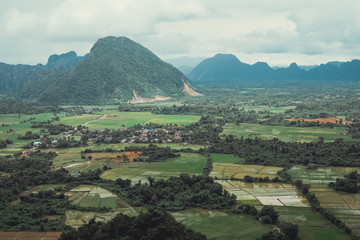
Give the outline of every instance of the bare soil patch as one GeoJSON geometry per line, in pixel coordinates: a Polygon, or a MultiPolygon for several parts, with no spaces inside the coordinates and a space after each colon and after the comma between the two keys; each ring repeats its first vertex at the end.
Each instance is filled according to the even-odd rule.
{"type": "Polygon", "coordinates": [[[293,122],[301,121],[310,122],[317,122],[326,124],[327,123],[339,123],[339,125],[341,120],[342,122],[342,124],[349,124],[353,123],[351,121],[347,121],[339,118],[331,117],[333,118],[321,118],[311,119],[301,118],[289,119],[285,119],[285,120],[293,122]]]}

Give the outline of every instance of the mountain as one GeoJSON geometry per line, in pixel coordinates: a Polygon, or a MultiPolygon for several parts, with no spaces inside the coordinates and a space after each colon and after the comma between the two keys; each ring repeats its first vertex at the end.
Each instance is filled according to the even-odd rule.
{"type": "Polygon", "coordinates": [[[47,79],[49,77],[53,79],[58,75],[63,75],[65,70],[69,71],[82,61],[85,57],[80,57],[74,52],[72,51],[67,53],[59,55],[54,55],[50,56],[46,65],[39,64],[35,66],[27,65],[12,65],[4,63],[0,63],[0,94],[13,95],[21,95],[22,97],[31,96],[29,92],[33,92],[35,89],[35,96],[43,89],[48,87],[49,83],[47,79]]]}
{"type": "Polygon", "coordinates": [[[15,74],[6,74],[7,78],[3,77],[0,64],[0,85],[2,80],[8,92],[12,87],[17,90],[10,92],[28,99],[36,99],[43,102],[61,104],[101,104],[130,101],[146,101],[156,99],[163,99],[176,98],[188,94],[194,94],[186,77],[176,68],[160,59],[149,50],[137,43],[125,37],[107,37],[98,40],[91,49],[90,53],[83,57],[78,57],[74,51],[64,54],[50,56],[46,65],[24,66],[21,70],[19,66],[5,65],[11,69],[18,69],[15,74]]]}
{"type": "Polygon", "coordinates": [[[77,56],[76,52],[72,51],[70,51],[70,52],[59,55],[54,54],[49,57],[47,62],[46,67],[50,69],[61,69],[72,68],[79,64],[79,63],[83,61],[86,56],[77,56]]]}
{"type": "Polygon", "coordinates": [[[243,63],[232,54],[218,54],[213,57],[206,59],[197,65],[192,71],[189,75],[189,78],[199,83],[204,82],[215,82],[220,81],[227,80],[231,81],[236,79],[241,76],[244,76],[249,70],[250,65],[243,63]]]}
{"type": "Polygon", "coordinates": [[[264,83],[275,84],[280,81],[302,82],[310,80],[313,81],[360,81],[360,60],[354,60],[350,62],[331,62],[310,68],[307,71],[293,62],[288,68],[279,68],[273,69],[266,63],[262,62],[258,62],[252,65],[241,62],[236,56],[229,54],[216,54],[214,57],[206,59],[197,65],[188,76],[195,83],[203,84],[216,83],[234,84],[239,83],[254,84],[264,83]]]}

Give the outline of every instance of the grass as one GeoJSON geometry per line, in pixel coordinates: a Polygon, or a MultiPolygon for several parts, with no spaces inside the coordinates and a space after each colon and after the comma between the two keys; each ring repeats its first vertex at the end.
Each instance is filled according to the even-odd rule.
{"type": "Polygon", "coordinates": [[[113,180],[118,178],[131,179],[133,183],[135,183],[140,180],[141,181],[146,181],[147,177],[153,177],[157,178],[166,179],[172,176],[177,176],[182,173],[188,173],[191,175],[196,174],[200,174],[202,170],[205,165],[206,159],[205,157],[199,154],[189,153],[181,153],[181,157],[168,159],[162,162],[157,162],[147,163],[143,162],[123,163],[115,163],[110,166],[114,169],[109,170],[102,174],[101,178],[107,179],[111,179],[113,180]]]}
{"type": "Polygon", "coordinates": [[[0,154],[4,153],[4,152],[8,154],[18,152],[20,147],[35,140],[20,140],[16,138],[20,135],[24,135],[26,131],[31,131],[34,133],[39,133],[40,129],[31,128],[32,123],[30,122],[20,123],[23,121],[28,120],[31,118],[35,118],[34,122],[35,121],[43,121],[51,119],[54,115],[51,113],[46,113],[42,114],[27,115],[21,114],[6,114],[0,115],[0,123],[8,124],[9,126],[0,127],[0,139],[4,140],[8,138],[13,140],[13,144],[8,145],[8,149],[12,149],[7,151],[5,149],[1,149],[0,154]],[[8,133],[7,131],[12,128],[15,132],[8,133]]]}
{"type": "Polygon", "coordinates": [[[309,208],[280,207],[275,207],[275,210],[279,212],[280,216],[280,220],[293,223],[299,225],[299,232],[298,236],[303,240],[314,240],[312,239],[321,240],[347,240],[349,239],[345,232],[336,227],[329,222],[320,215],[309,208]]]}
{"type": "Polygon", "coordinates": [[[343,127],[328,128],[314,127],[296,127],[274,126],[269,126],[258,124],[246,123],[242,123],[238,125],[231,123],[225,124],[223,134],[228,135],[234,135],[235,137],[254,138],[256,137],[264,139],[270,139],[277,138],[282,141],[293,142],[307,142],[318,141],[320,136],[324,138],[325,142],[329,142],[333,141],[338,138],[342,138],[347,141],[353,140],[347,135],[347,128],[343,127]]]}
{"type": "Polygon", "coordinates": [[[213,160],[213,162],[224,163],[244,163],[245,161],[245,159],[244,158],[240,158],[235,156],[231,154],[220,154],[214,153],[210,155],[213,160]]]}
{"type": "Polygon", "coordinates": [[[219,211],[206,210],[198,209],[191,209],[183,211],[171,213],[175,218],[195,231],[205,234],[209,240],[214,239],[229,240],[238,239],[249,240],[253,240],[262,236],[266,232],[270,231],[270,226],[263,224],[256,220],[252,217],[247,215],[241,215],[229,214],[219,211]]]}
{"type": "Polygon", "coordinates": [[[61,123],[75,126],[84,124],[87,122],[92,121],[86,126],[92,129],[103,129],[107,128],[112,129],[120,129],[138,124],[154,123],[163,124],[175,124],[182,125],[180,124],[188,125],[197,121],[200,119],[200,116],[188,115],[159,115],[153,114],[149,112],[121,112],[110,110],[104,110],[94,115],[86,114],[79,116],[66,117],[61,119],[61,123]],[[97,121],[93,121],[101,117],[105,115],[105,114],[109,115],[110,114],[114,116],[110,117],[106,117],[97,121]]]}

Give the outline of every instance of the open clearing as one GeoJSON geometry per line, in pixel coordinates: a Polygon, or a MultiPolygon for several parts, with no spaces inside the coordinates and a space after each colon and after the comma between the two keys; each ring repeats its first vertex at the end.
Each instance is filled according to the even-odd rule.
{"type": "Polygon", "coordinates": [[[318,141],[320,136],[324,137],[325,142],[333,141],[338,138],[342,138],[347,141],[354,140],[347,136],[347,128],[343,127],[328,128],[314,127],[297,127],[275,126],[267,126],[259,124],[241,123],[237,126],[236,124],[230,123],[225,124],[223,134],[228,135],[234,135],[235,137],[254,138],[256,137],[264,139],[270,139],[277,138],[282,141],[293,142],[305,142],[318,141]]]}
{"type": "Polygon", "coordinates": [[[202,170],[205,165],[206,159],[205,157],[199,154],[189,153],[181,153],[181,157],[175,158],[171,158],[161,162],[153,162],[149,163],[143,162],[117,163],[111,165],[112,169],[105,172],[101,175],[102,178],[112,180],[119,178],[132,180],[133,185],[139,181],[146,182],[148,177],[155,177],[155,179],[166,179],[172,176],[178,176],[182,173],[187,173],[191,175],[195,175],[200,174],[202,170]]]}
{"type": "Polygon", "coordinates": [[[247,165],[230,163],[224,162],[226,163],[214,162],[213,165],[213,169],[210,174],[210,176],[219,178],[223,179],[238,178],[242,179],[246,176],[259,177],[266,178],[264,177],[269,177],[269,179],[274,179],[272,178],[278,177],[276,173],[284,168],[278,167],[274,167],[259,165],[247,165]]]}
{"type": "Polygon", "coordinates": [[[300,207],[308,207],[309,205],[306,199],[299,193],[295,187],[289,184],[277,183],[246,183],[241,181],[221,180],[215,181],[219,183],[230,193],[236,195],[238,201],[243,201],[247,204],[257,204],[277,206],[300,207]]]}
{"type": "Polygon", "coordinates": [[[62,118],[60,122],[66,124],[75,126],[84,124],[88,122],[87,126],[91,129],[121,129],[132,126],[138,124],[154,123],[163,124],[169,124],[188,125],[197,121],[200,119],[200,116],[188,115],[159,115],[153,114],[149,112],[123,112],[104,110],[93,115],[91,114],[84,114],[80,116],[75,116],[62,118]],[[101,119],[105,114],[110,116],[101,119]],[[100,119],[97,121],[89,122],[96,119],[100,119]]]}
{"type": "Polygon", "coordinates": [[[200,232],[207,235],[207,239],[211,239],[232,240],[236,239],[253,240],[262,236],[262,235],[270,230],[270,226],[268,225],[262,224],[251,216],[245,215],[228,214],[220,211],[207,210],[199,209],[191,209],[183,211],[177,212],[172,213],[176,220],[181,222],[189,227],[195,231],[200,232]]]}

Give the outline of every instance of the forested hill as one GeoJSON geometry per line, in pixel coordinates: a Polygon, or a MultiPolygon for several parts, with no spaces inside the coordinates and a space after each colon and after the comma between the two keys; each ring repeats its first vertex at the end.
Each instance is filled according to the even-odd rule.
{"type": "Polygon", "coordinates": [[[67,104],[98,104],[130,101],[133,97],[133,90],[139,96],[146,98],[152,98],[157,95],[175,98],[183,96],[184,80],[188,83],[186,77],[178,70],[171,65],[164,62],[143,46],[125,37],[107,37],[98,40],[92,48],[89,54],[82,58],[77,57],[75,51],[60,56],[52,55],[46,65],[31,66],[5,65],[10,69],[0,70],[0,82],[3,94],[13,94],[29,99],[36,99],[46,103],[67,104]]]}
{"type": "Polygon", "coordinates": [[[258,62],[252,65],[241,62],[236,56],[229,54],[218,54],[213,57],[206,59],[197,65],[188,76],[195,83],[205,84],[212,83],[228,83],[232,84],[241,83],[247,83],[258,82],[256,83],[266,82],[277,83],[285,81],[297,82],[304,81],[320,82],[329,81],[360,81],[360,60],[354,60],[350,62],[330,62],[326,64],[322,64],[307,71],[299,67],[296,63],[292,63],[288,68],[282,68],[274,69],[264,62],[258,62]]]}
{"type": "MultiPolygon", "coordinates": [[[[0,94],[15,95],[20,95],[25,92],[28,92],[29,88],[33,85],[33,81],[40,81],[50,75],[58,75],[73,68],[82,61],[85,57],[79,56],[73,51],[67,53],[59,55],[52,55],[50,56],[46,65],[39,64],[34,66],[18,64],[19,65],[12,65],[4,63],[0,63],[0,94]]],[[[37,87],[41,84],[37,84],[36,83],[37,87]]]]}

